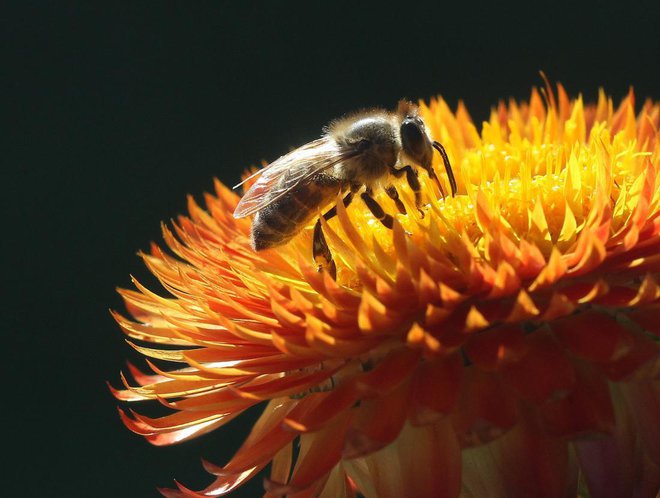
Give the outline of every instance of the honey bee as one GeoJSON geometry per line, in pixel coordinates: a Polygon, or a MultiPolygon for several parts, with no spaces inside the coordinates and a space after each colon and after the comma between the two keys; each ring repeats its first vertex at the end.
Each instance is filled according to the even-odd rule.
{"type": "MultiPolygon", "coordinates": [[[[440,143],[432,139],[416,105],[406,101],[400,101],[395,112],[378,109],[362,111],[331,122],[325,129],[322,137],[298,148],[276,160],[235,187],[256,176],[260,176],[239,202],[233,214],[236,219],[254,215],[251,231],[251,244],[255,251],[279,246],[289,241],[341,193],[344,206],[348,206],[357,193],[371,212],[387,228],[393,228],[393,218],[383,210],[373,196],[374,189],[382,187],[401,213],[407,212],[395,187],[390,183],[391,177],[405,176],[414,194],[416,205],[421,214],[421,189],[417,173],[411,163],[425,170],[437,183],[444,198],[445,193],[432,167],[433,148],[440,152],[447,173],[452,195],[456,194],[456,183],[446,152],[440,143]]],[[[313,257],[319,269],[325,268],[336,279],[336,268],[322,230],[319,217],[315,225],[313,239],[313,257]]],[[[336,215],[336,205],[322,215],[327,220],[336,215]]]]}

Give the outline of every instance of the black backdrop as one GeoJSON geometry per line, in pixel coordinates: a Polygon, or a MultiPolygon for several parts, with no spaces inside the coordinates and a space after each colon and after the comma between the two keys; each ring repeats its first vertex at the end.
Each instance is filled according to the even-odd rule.
{"type": "MultiPolygon", "coordinates": [[[[453,1],[433,6],[406,1],[395,5],[365,2],[107,2],[23,2],[1,14],[4,55],[0,66],[3,82],[3,177],[2,394],[2,446],[5,459],[0,486],[1,496],[134,497],[157,496],[155,486],[170,486],[174,477],[196,488],[208,482],[198,457],[222,464],[237,447],[251,422],[250,415],[200,440],[169,448],[154,448],[122,427],[104,381],[118,382],[118,371],[133,354],[106,310],[122,307],[113,287],[130,285],[129,272],[150,281],[135,252],[160,238],[159,223],[185,210],[185,195],[211,190],[213,175],[231,184],[245,167],[272,158],[316,137],[327,120],[359,107],[394,105],[400,97],[425,98],[441,92],[452,106],[462,97],[476,120],[482,120],[499,97],[527,98],[541,68],[574,95],[581,90],[591,100],[601,84],[618,99],[634,84],[638,95],[660,98],[656,1],[579,3],[531,2],[521,5],[453,1]]],[[[255,496],[261,484],[257,481],[236,496],[255,496]]]]}

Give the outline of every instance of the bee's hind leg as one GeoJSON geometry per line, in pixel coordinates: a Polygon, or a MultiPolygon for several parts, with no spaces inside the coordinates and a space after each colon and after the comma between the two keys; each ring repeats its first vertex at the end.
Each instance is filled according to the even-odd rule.
{"type": "MultiPolygon", "coordinates": [[[[334,280],[336,280],[336,266],[324,235],[320,219],[315,223],[313,238],[313,257],[319,271],[325,268],[334,280]]],[[[334,206],[322,216],[326,221],[336,216],[338,207],[334,206]]],[[[353,196],[353,192],[349,192],[343,199],[343,203],[346,208],[352,202],[353,196]]]]}
{"type": "Polygon", "coordinates": [[[325,268],[334,280],[336,280],[336,265],[333,259],[332,254],[327,244],[322,228],[320,218],[315,224],[313,236],[313,257],[319,271],[325,268]]]}

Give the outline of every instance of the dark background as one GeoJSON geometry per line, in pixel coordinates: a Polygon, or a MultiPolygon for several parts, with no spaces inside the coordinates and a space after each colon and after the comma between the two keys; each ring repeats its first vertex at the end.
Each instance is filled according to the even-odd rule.
{"type": "MultiPolygon", "coordinates": [[[[462,97],[477,122],[486,118],[490,106],[502,97],[528,98],[530,86],[543,84],[537,72],[542,68],[553,81],[562,81],[573,96],[581,91],[591,100],[601,85],[618,100],[634,84],[638,96],[660,98],[656,1],[580,3],[531,2],[521,5],[452,1],[436,7],[408,1],[395,4],[360,2],[117,2],[43,3],[23,1],[1,14],[4,54],[0,66],[3,84],[3,190],[2,405],[3,463],[1,496],[156,497],[156,486],[171,486],[173,477],[197,489],[209,481],[199,462],[200,456],[223,465],[248,431],[250,415],[200,440],[169,448],[154,448],[121,426],[105,381],[119,385],[118,372],[133,354],[106,310],[123,308],[113,287],[130,285],[129,273],[150,281],[135,252],[160,238],[159,222],[184,211],[186,194],[200,195],[211,188],[214,175],[233,185],[244,168],[275,157],[318,136],[322,126],[331,119],[359,107],[393,106],[400,97],[427,98],[441,92],[452,106],[462,97]]],[[[258,479],[235,496],[256,496],[261,484],[258,479]]]]}

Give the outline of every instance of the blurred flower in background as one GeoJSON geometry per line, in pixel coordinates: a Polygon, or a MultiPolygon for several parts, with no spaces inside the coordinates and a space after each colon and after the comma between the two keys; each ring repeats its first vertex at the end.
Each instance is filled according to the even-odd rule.
{"type": "MultiPolygon", "coordinates": [[[[137,290],[120,290],[131,318],[114,314],[135,349],[145,356],[153,373],[143,373],[132,365],[124,389],[112,391],[121,402],[161,402],[171,413],[154,419],[133,410],[119,410],[126,426],[156,445],[176,444],[216,429],[262,402],[263,413],[234,457],[222,467],[204,463],[215,479],[205,490],[160,490],[166,496],[218,496],[231,491],[269,465],[265,497],[433,497],[626,496],[654,497],[660,483],[660,367],[658,337],[660,330],[660,104],[647,100],[636,115],[633,91],[616,108],[602,90],[594,106],[569,98],[560,84],[557,93],[533,90],[528,103],[500,103],[479,133],[462,102],[454,113],[441,98],[420,107],[433,136],[447,149],[458,181],[458,196],[442,198],[424,173],[419,174],[427,204],[422,216],[405,181],[396,185],[409,214],[397,214],[393,231],[385,229],[363,205],[338,206],[338,216],[325,225],[326,238],[337,262],[337,281],[316,269],[311,259],[311,226],[285,246],[256,253],[249,246],[250,220],[231,216],[240,197],[216,181],[216,195],[205,195],[206,210],[189,200],[189,215],[162,229],[169,253],[154,245],[143,260],[169,294],[164,297],[135,282],[137,290]]],[[[392,200],[382,193],[376,199],[391,213],[398,212],[392,200]]],[[[439,162],[434,166],[444,183],[447,179],[439,162]]]]}

